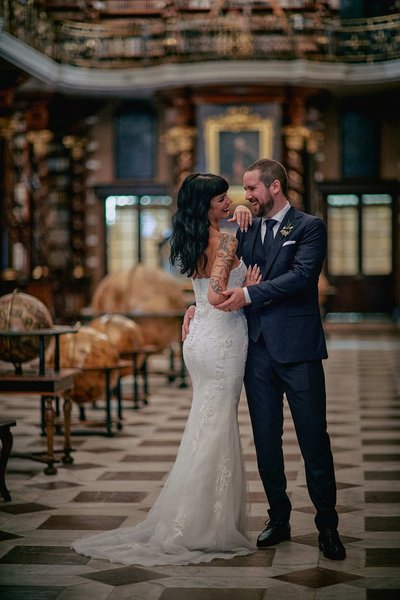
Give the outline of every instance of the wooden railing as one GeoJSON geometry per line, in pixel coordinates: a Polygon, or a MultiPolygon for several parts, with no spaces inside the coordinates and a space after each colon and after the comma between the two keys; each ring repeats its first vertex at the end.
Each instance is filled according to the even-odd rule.
{"type": "MultiPolygon", "coordinates": [[[[152,16],[148,18],[142,14],[140,18],[103,18],[97,21],[57,20],[42,10],[35,0],[5,0],[3,7],[3,22],[4,30],[46,55],[61,63],[94,68],[132,68],[170,62],[182,62],[228,60],[288,60],[301,59],[336,62],[367,63],[400,58],[400,15],[343,21],[337,17],[328,19],[314,13],[290,13],[285,23],[280,16],[272,12],[222,12],[210,18],[207,12],[186,11],[177,16],[152,16]]],[[[110,0],[96,5],[122,12],[134,4],[126,0],[110,0]]],[[[135,8],[143,4],[141,11],[160,11],[165,2],[154,0],[135,2],[135,8]]],[[[67,0],[51,0],[55,7],[73,5],[67,0]]]]}

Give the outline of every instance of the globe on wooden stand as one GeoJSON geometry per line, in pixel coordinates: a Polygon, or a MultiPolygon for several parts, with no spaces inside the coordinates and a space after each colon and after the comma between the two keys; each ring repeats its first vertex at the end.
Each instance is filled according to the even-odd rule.
{"type": "MultiPolygon", "coordinates": [[[[119,362],[119,352],[106,335],[89,326],[82,326],[76,334],[64,334],[60,339],[60,368],[82,368],[82,373],[76,376],[74,380],[73,400],[79,404],[87,402],[93,402],[104,394],[104,379],[101,373],[101,368],[116,366],[119,362]]],[[[118,371],[114,370],[112,374],[110,385],[114,387],[118,380],[118,371]]],[[[47,359],[50,363],[53,357],[49,351],[47,359]]]]}
{"type": "MultiPolygon", "coordinates": [[[[137,353],[136,364],[139,369],[143,363],[144,355],[139,353],[144,344],[144,337],[140,326],[128,317],[118,314],[106,314],[94,319],[89,323],[91,327],[107,335],[112,344],[116,347],[120,356],[126,354],[137,353]]],[[[132,369],[124,367],[121,371],[121,378],[131,373],[132,369]]]]}
{"type": "Polygon", "coordinates": [[[174,277],[160,268],[141,264],[137,265],[131,269],[115,273],[111,273],[101,280],[94,292],[91,307],[94,313],[120,313],[131,316],[140,326],[144,339],[144,345],[153,346],[159,351],[165,349],[172,343],[180,341],[180,329],[177,325],[176,317],[171,315],[176,311],[183,311],[185,305],[182,284],[174,277]]]}
{"type": "MultiPolygon", "coordinates": [[[[21,292],[17,289],[12,293],[0,297],[0,330],[4,331],[17,332],[41,330],[51,328],[54,324],[50,313],[46,306],[38,299],[32,295],[21,292]]],[[[13,363],[17,375],[22,374],[22,364],[26,362],[30,361],[39,356],[40,346],[39,337],[33,335],[25,336],[0,336],[0,360],[13,363]]],[[[46,338],[46,345],[50,339],[46,338]]]]}

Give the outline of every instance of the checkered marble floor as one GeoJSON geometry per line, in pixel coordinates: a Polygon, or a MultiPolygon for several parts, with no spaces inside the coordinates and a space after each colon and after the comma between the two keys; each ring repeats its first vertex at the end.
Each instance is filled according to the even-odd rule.
{"type": "MultiPolygon", "coordinates": [[[[318,550],[313,511],[306,489],[304,471],[290,415],[286,408],[284,443],[287,475],[292,505],[292,540],[249,556],[192,566],[146,568],[120,565],[76,555],[69,547],[71,541],[87,533],[134,524],[142,520],[157,496],[173,463],[190,406],[191,387],[182,388],[159,373],[151,375],[149,404],[135,411],[129,397],[131,382],[128,376],[123,382],[123,430],[108,438],[101,427],[82,428],[78,421],[78,408],[74,406],[73,466],[58,465],[58,474],[45,476],[42,463],[10,457],[6,479],[13,501],[0,501],[0,596],[2,600],[32,599],[37,600],[306,600],[397,600],[400,596],[400,334],[399,328],[379,327],[360,331],[333,326],[328,330],[329,359],[325,364],[328,394],[328,421],[336,468],[341,535],[347,548],[347,559],[341,562],[329,561],[318,550]]],[[[40,434],[38,396],[5,396],[0,395],[0,414],[17,420],[14,430],[14,452],[44,450],[45,440],[40,434]]],[[[251,506],[251,530],[254,540],[264,525],[267,506],[258,476],[246,401],[244,393],[240,405],[240,425],[246,464],[251,506]]],[[[104,419],[104,408],[100,402],[87,408],[87,420],[98,421],[104,419]]],[[[153,357],[158,371],[163,365],[164,357],[153,357]]],[[[60,448],[63,436],[57,435],[55,444],[60,448]]]]}

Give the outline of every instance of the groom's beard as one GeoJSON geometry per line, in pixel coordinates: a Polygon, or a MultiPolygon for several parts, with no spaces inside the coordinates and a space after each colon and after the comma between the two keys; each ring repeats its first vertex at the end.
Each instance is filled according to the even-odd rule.
{"type": "Polygon", "coordinates": [[[254,211],[256,212],[256,216],[260,217],[264,217],[272,211],[274,207],[275,203],[273,197],[268,191],[267,200],[264,204],[259,204],[258,206],[258,210],[254,211]]]}

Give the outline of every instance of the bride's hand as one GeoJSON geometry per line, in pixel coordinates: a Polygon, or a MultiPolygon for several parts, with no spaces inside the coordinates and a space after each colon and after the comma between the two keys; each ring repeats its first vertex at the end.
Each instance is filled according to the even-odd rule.
{"type": "Polygon", "coordinates": [[[195,306],[191,305],[187,309],[184,316],[182,327],[182,333],[181,337],[182,343],[186,338],[189,332],[190,322],[193,317],[194,317],[195,311],[195,306]]]}
{"type": "Polygon", "coordinates": [[[238,205],[235,209],[232,217],[227,221],[230,223],[237,222],[238,225],[241,231],[247,232],[248,228],[252,223],[252,218],[253,216],[249,208],[243,205],[238,205]]]}
{"type": "Polygon", "coordinates": [[[260,283],[262,276],[260,270],[260,269],[256,263],[255,265],[251,266],[248,267],[245,280],[243,286],[246,287],[260,283]]]}

